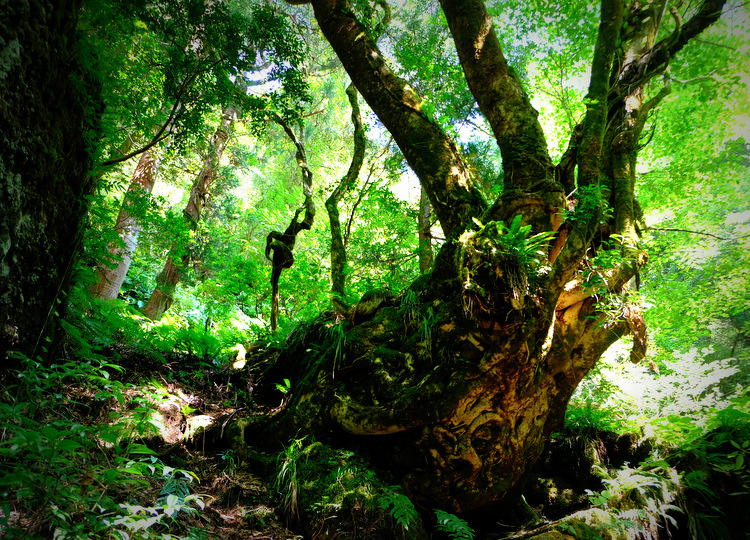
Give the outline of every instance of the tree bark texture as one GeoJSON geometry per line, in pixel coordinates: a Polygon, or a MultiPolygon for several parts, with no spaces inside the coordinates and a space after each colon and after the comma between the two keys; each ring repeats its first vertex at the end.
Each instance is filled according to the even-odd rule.
{"type": "MultiPolygon", "coordinates": [[[[638,362],[645,355],[646,333],[640,306],[631,298],[627,283],[648,260],[639,246],[634,214],[634,181],[639,138],[651,110],[665,97],[666,89],[647,99],[645,83],[666,69],[666,61],[685,44],[680,30],[657,43],[660,8],[635,2],[626,14],[620,0],[603,0],[584,121],[572,131],[569,147],[559,164],[552,164],[537,117],[515,73],[506,63],[482,0],[445,0],[442,4],[470,88],[501,149],[505,174],[504,191],[490,207],[480,199],[455,147],[442,130],[420,112],[420,98],[388,69],[365,29],[341,0],[312,0],[317,21],[363,97],[393,135],[430,198],[447,237],[430,272],[397,297],[363,298],[346,321],[318,320],[300,327],[288,340],[288,347],[262,377],[270,384],[287,377],[293,390],[286,406],[266,425],[256,425],[264,437],[280,441],[299,432],[333,433],[370,452],[373,459],[393,469],[414,500],[463,512],[501,503],[540,454],[549,435],[560,428],[572,392],[609,346],[628,333],[635,337],[631,360],[638,362]],[[613,267],[601,265],[596,256],[605,253],[617,259],[613,267]]],[[[684,26],[694,35],[717,19],[722,3],[707,0],[684,26]]]]}
{"type": "Polygon", "coordinates": [[[138,239],[143,227],[136,216],[131,212],[134,205],[142,204],[146,197],[152,192],[161,160],[155,159],[150,151],[146,151],[141,156],[134,172],[131,184],[126,193],[115,224],[115,229],[120,239],[120,245],[109,244],[108,248],[109,254],[106,260],[99,264],[95,272],[97,280],[90,289],[91,295],[101,299],[112,299],[117,297],[128,271],[138,244],[138,239]]]}
{"type": "Polygon", "coordinates": [[[351,83],[347,88],[346,93],[352,109],[351,117],[354,128],[353,139],[353,152],[351,162],[347,173],[325,202],[326,209],[328,213],[331,232],[331,293],[334,306],[343,306],[345,301],[346,263],[346,248],[342,231],[338,206],[345,194],[355,187],[364,160],[366,141],[364,127],[362,123],[356,88],[351,83]]]}
{"type": "MultiPolygon", "coordinates": [[[[190,230],[196,229],[200,220],[201,213],[207,204],[210,196],[210,188],[216,178],[219,164],[237,116],[235,107],[230,105],[225,108],[223,112],[220,125],[215,132],[211,141],[209,152],[199,173],[192,186],[187,205],[183,211],[183,217],[190,230]]],[[[159,320],[174,302],[174,292],[182,277],[183,269],[187,268],[191,260],[190,252],[191,245],[183,246],[184,252],[179,258],[179,263],[175,261],[177,248],[173,249],[168,256],[163,271],[156,277],[156,286],[143,310],[144,315],[153,320],[159,320]]]]}
{"type": "Polygon", "coordinates": [[[486,203],[465,165],[455,144],[435,122],[422,109],[422,100],[410,85],[393,73],[366,29],[341,0],[322,0],[312,2],[317,21],[325,36],[342,62],[357,89],[384,125],[390,131],[410,166],[425,185],[429,186],[427,193],[447,238],[455,233],[473,217],[480,214],[486,203]]]}
{"type": "Polygon", "coordinates": [[[420,197],[418,219],[419,264],[420,273],[424,274],[430,270],[434,260],[432,244],[431,219],[431,210],[428,196],[423,188],[420,189],[420,197]]]}
{"type": "Polygon", "coordinates": [[[84,107],[99,111],[98,87],[78,65],[76,25],[79,2],[74,0],[32,0],[25,2],[0,2],[0,55],[3,59],[0,68],[0,226],[0,361],[6,357],[6,351],[17,350],[31,356],[41,355],[55,343],[56,312],[62,314],[70,276],[81,238],[82,223],[87,207],[83,196],[92,192],[93,181],[89,175],[90,164],[89,147],[93,142],[84,139],[85,130],[97,131],[95,113],[87,116],[84,107]]]}

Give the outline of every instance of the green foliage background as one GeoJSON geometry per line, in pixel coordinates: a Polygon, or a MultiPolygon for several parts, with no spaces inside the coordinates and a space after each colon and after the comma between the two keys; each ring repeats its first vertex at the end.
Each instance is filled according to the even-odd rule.
{"type": "MultiPolygon", "coordinates": [[[[255,2],[221,2],[207,15],[201,1],[84,0],[78,24],[92,72],[101,82],[105,103],[99,147],[98,190],[92,201],[76,288],[67,292],[73,308],[64,326],[70,339],[68,354],[76,360],[43,367],[30,358],[17,386],[5,389],[0,405],[0,426],[14,435],[0,442],[0,456],[6,466],[0,486],[28,506],[49,505],[53,523],[74,535],[77,518],[86,517],[89,531],[96,534],[117,520],[122,529],[142,514],[105,497],[96,502],[110,513],[105,521],[69,509],[93,506],[92,495],[65,487],[80,481],[87,454],[99,450],[107,456],[91,469],[100,481],[135,485],[143,475],[190,478],[151,458],[148,450],[124,441],[120,424],[90,427],[48,416],[50,404],[62,395],[61,386],[75,380],[96,388],[98,398],[120,400],[124,387],[108,380],[107,370],[120,370],[114,350],[134,352],[159,363],[178,354],[219,370],[234,361],[233,346],[257,341],[278,348],[294,324],[329,309],[330,233],[325,214],[319,210],[313,228],[298,235],[294,265],[281,276],[281,332],[270,334],[270,265],[263,255],[267,233],[284,230],[304,199],[293,146],[267,113],[276,112],[294,126],[307,151],[318,210],[347,171],[352,149],[350,113],[344,92],[349,79],[317,32],[308,9],[255,2]],[[112,227],[138,157],[108,167],[101,164],[149,143],[174,111],[168,135],[153,146],[162,163],[155,191],[133,210],[145,228],[119,299],[102,303],[87,296],[93,269],[117,236],[112,227]],[[204,217],[195,232],[186,228],[181,214],[223,107],[236,98],[236,78],[245,78],[249,90],[239,103],[242,113],[223,159],[204,217]],[[150,321],[139,315],[172,244],[186,245],[189,237],[195,250],[172,307],[161,321],[150,321]]],[[[736,2],[699,42],[691,43],[670,66],[672,93],[650,119],[638,172],[638,196],[642,209],[641,230],[651,258],[639,288],[650,332],[648,357],[637,367],[627,363],[628,342],[616,346],[581,385],[568,410],[568,426],[577,429],[637,430],[705,453],[716,464],[747,480],[747,432],[741,429],[716,441],[716,430],[747,424],[750,407],[750,182],[750,42],[749,7],[736,2]]],[[[419,276],[417,250],[418,185],[384,128],[364,105],[367,128],[367,157],[356,188],[341,202],[341,217],[347,232],[347,302],[353,304],[369,289],[385,286],[397,293],[419,276]]],[[[566,2],[562,11],[548,2],[497,2],[490,5],[508,56],[528,88],[544,126],[553,157],[560,158],[570,130],[583,116],[582,102],[596,29],[590,1],[566,2]]],[[[380,42],[394,68],[425,96],[429,113],[455,137],[487,194],[497,196],[501,182],[500,157],[463,79],[442,14],[432,2],[400,2],[380,42]]],[[[152,516],[198,504],[175,480],[152,516]]],[[[456,539],[471,537],[454,516],[437,514],[456,539]]],[[[199,380],[200,369],[184,368],[177,376],[199,380]]],[[[386,509],[401,500],[392,492],[384,500],[386,509]]],[[[438,227],[433,229],[437,249],[441,240],[438,227]]]]}

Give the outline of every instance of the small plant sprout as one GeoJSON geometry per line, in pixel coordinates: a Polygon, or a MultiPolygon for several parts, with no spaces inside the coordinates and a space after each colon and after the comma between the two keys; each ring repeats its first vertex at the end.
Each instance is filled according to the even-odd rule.
{"type": "Polygon", "coordinates": [[[284,380],[283,378],[283,383],[276,383],[275,385],[278,391],[279,390],[282,394],[286,395],[291,389],[291,384],[289,379],[285,378],[284,380]]]}

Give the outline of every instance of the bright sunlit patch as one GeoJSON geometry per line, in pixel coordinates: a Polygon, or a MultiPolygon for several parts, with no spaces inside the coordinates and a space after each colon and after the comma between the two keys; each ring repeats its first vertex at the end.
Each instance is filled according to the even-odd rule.
{"type": "Polygon", "coordinates": [[[450,177],[455,178],[459,186],[466,188],[468,188],[468,184],[466,176],[462,170],[456,166],[452,166],[450,173],[450,177]]]}
{"type": "Polygon", "coordinates": [[[626,98],[625,103],[625,107],[627,112],[631,112],[635,111],[639,109],[641,104],[641,98],[636,95],[631,95],[626,98]]]}
{"type": "Polygon", "coordinates": [[[735,212],[728,214],[725,220],[724,224],[727,225],[743,223],[747,223],[750,219],[750,211],[746,211],[742,212],[735,212]]]}
{"type": "Polygon", "coordinates": [[[237,355],[234,363],[233,364],[234,369],[241,369],[245,366],[246,362],[246,351],[243,345],[238,343],[231,349],[237,351],[237,355]]]}

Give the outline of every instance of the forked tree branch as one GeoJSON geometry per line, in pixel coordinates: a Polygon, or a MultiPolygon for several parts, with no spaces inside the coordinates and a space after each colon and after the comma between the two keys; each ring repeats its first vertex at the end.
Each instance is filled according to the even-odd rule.
{"type": "Polygon", "coordinates": [[[350,11],[343,0],[312,0],[314,13],[322,32],[335,51],[358,91],[391,134],[427,192],[447,237],[458,231],[474,217],[480,215],[487,205],[463,161],[458,148],[442,129],[422,108],[422,101],[413,88],[391,70],[368,31],[350,11]]]}

